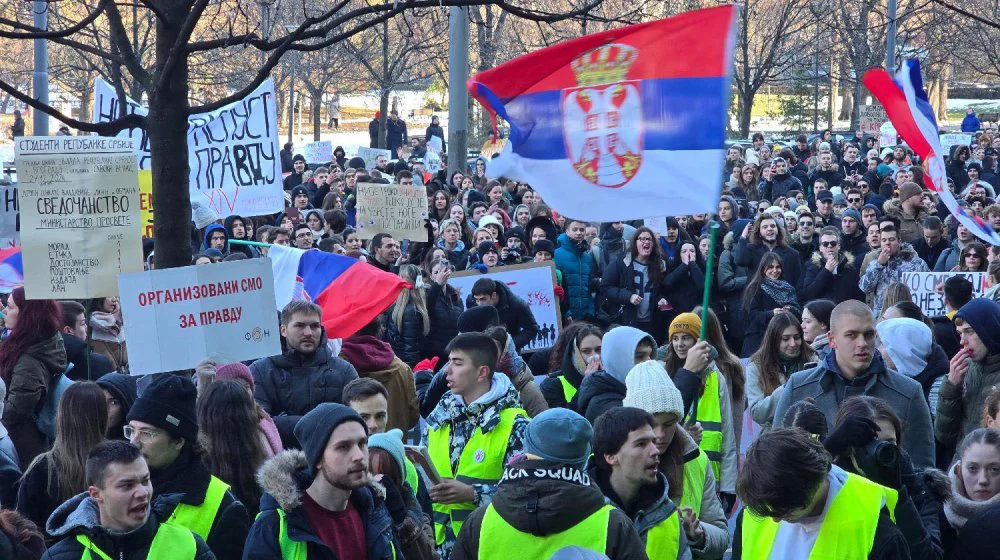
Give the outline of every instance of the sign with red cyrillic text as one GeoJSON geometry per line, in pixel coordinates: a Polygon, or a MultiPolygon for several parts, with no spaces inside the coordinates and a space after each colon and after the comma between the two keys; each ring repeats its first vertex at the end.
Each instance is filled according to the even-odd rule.
{"type": "Polygon", "coordinates": [[[281,354],[277,316],[274,310],[274,284],[270,262],[264,258],[158,270],[119,276],[119,290],[126,340],[129,344],[130,371],[134,376],[193,368],[203,359],[208,358],[222,364],[281,354]]]}

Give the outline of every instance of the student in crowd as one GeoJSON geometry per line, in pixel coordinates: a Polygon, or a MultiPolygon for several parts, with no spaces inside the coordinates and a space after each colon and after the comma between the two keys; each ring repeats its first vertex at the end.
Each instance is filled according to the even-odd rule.
{"type": "Polygon", "coordinates": [[[393,521],[394,531],[405,558],[416,560],[435,560],[437,556],[434,538],[432,515],[428,502],[428,513],[423,510],[416,497],[416,485],[422,474],[418,473],[410,461],[406,458],[402,432],[396,429],[381,433],[369,433],[369,472],[376,477],[386,490],[386,506],[393,521]]]}
{"type": "Polygon", "coordinates": [[[555,366],[550,374],[540,383],[540,389],[547,403],[550,408],[563,407],[579,412],[577,395],[586,376],[602,370],[601,356],[603,332],[599,327],[585,322],[576,322],[564,329],[554,347],[563,349],[561,356],[556,352],[550,360],[555,366]]]}
{"type": "Polygon", "coordinates": [[[780,423],[781,418],[775,419],[775,409],[785,387],[785,383],[791,375],[806,368],[806,364],[815,359],[814,351],[804,340],[802,327],[791,313],[780,313],[770,322],[764,336],[763,344],[751,357],[746,370],[748,407],[753,420],[764,427],[780,423]]]}
{"type": "MultiPolygon", "coordinates": [[[[255,399],[254,405],[258,428],[256,437],[264,444],[265,456],[270,457],[282,451],[283,447],[280,435],[274,421],[255,399]]],[[[232,380],[237,382],[252,398],[254,394],[255,384],[250,368],[241,362],[236,362],[228,364],[223,364],[217,368],[215,376],[216,381],[232,380]]]]}
{"type": "Polygon", "coordinates": [[[778,254],[768,253],[763,256],[755,274],[748,284],[744,294],[743,307],[747,325],[741,356],[749,356],[759,347],[768,324],[775,315],[784,312],[799,313],[798,295],[793,285],[786,281],[782,276],[785,263],[778,254]]]}
{"type": "Polygon", "coordinates": [[[109,359],[98,352],[87,352],[87,327],[86,310],[83,305],[75,301],[60,301],[59,305],[62,313],[63,324],[61,329],[68,362],[73,366],[69,373],[69,377],[74,380],[95,380],[115,369],[109,359]]]}
{"type": "Polygon", "coordinates": [[[124,433],[125,417],[137,398],[137,384],[136,377],[131,375],[112,372],[99,377],[96,382],[103,392],[107,404],[108,422],[108,428],[106,438],[111,440],[118,439],[125,439],[124,433]]]}
{"type": "Polygon", "coordinates": [[[815,352],[817,361],[823,360],[830,351],[829,340],[829,332],[830,316],[836,304],[832,301],[823,299],[809,301],[803,306],[801,326],[803,340],[815,352]]]}
{"type": "Polygon", "coordinates": [[[386,311],[385,338],[390,344],[395,355],[412,368],[420,359],[424,345],[424,339],[430,332],[431,322],[423,288],[417,278],[421,278],[419,266],[406,264],[400,267],[399,276],[414,286],[402,290],[393,305],[386,311]]]}
{"type": "Polygon", "coordinates": [[[587,375],[584,379],[576,396],[578,409],[592,424],[598,416],[607,410],[621,405],[622,400],[625,396],[625,380],[634,365],[653,359],[656,347],[654,339],[646,333],[636,328],[627,326],[619,326],[608,331],[603,337],[600,354],[603,370],[587,375]]]}

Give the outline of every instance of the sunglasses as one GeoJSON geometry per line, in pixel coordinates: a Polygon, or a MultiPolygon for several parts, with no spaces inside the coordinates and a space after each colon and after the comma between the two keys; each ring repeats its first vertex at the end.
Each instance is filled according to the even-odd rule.
{"type": "Polygon", "coordinates": [[[969,253],[963,256],[966,258],[981,258],[981,256],[975,253],[969,253]]]}
{"type": "Polygon", "coordinates": [[[862,198],[858,197],[851,197],[853,198],[848,198],[848,201],[852,203],[861,202],[862,200],[862,198]]]}
{"type": "Polygon", "coordinates": [[[800,221],[797,223],[801,226],[812,226],[814,222],[806,220],[807,221],[800,221]]]}
{"type": "Polygon", "coordinates": [[[832,248],[838,246],[840,242],[834,241],[826,241],[820,243],[822,247],[828,248],[832,248]]]}

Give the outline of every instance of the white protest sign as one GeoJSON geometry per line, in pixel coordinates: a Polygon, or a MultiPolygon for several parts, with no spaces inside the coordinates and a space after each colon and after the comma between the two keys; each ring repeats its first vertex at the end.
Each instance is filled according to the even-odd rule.
{"type": "Polygon", "coordinates": [[[956,133],[940,134],[940,140],[942,147],[946,150],[955,145],[968,146],[972,143],[972,134],[956,133]]]}
{"type": "MultiPolygon", "coordinates": [[[[274,83],[269,78],[247,97],[211,112],[189,116],[187,142],[191,199],[211,208],[221,216],[231,215],[254,216],[278,212],[285,208],[280,159],[280,146],[274,100],[274,83]]],[[[109,122],[117,118],[120,112],[118,99],[112,86],[99,78],[95,81],[95,99],[92,122],[109,122]]],[[[120,133],[118,138],[133,138],[140,169],[149,169],[151,161],[148,136],[143,129],[129,129],[120,133]]],[[[146,115],[149,111],[131,99],[127,99],[127,112],[146,115]]]]}
{"type": "Polygon", "coordinates": [[[904,272],[902,276],[902,282],[907,285],[912,295],[913,302],[920,307],[925,316],[933,316],[944,315],[947,311],[943,299],[943,293],[937,292],[937,287],[951,277],[958,276],[965,278],[972,283],[973,297],[980,297],[986,291],[986,273],[982,272],[904,272]]]}
{"type": "Polygon", "coordinates": [[[18,183],[9,183],[11,184],[0,185],[0,191],[2,191],[2,201],[0,201],[0,250],[20,245],[20,222],[18,200],[18,183]]]}
{"type": "Polygon", "coordinates": [[[667,233],[667,228],[666,217],[643,218],[643,225],[653,231],[657,236],[666,237],[667,233]]]}
{"type": "Polygon", "coordinates": [[[456,272],[450,277],[449,284],[459,292],[463,305],[467,305],[475,282],[481,278],[490,278],[507,286],[512,294],[526,301],[539,328],[539,333],[522,351],[536,350],[551,347],[555,342],[561,330],[561,318],[558,301],[554,293],[556,282],[554,262],[545,262],[495,267],[485,274],[474,271],[456,272]]]}
{"type": "Polygon", "coordinates": [[[376,160],[380,156],[384,156],[388,162],[392,157],[389,150],[364,147],[359,147],[357,156],[361,158],[365,161],[365,168],[370,170],[374,169],[376,160]]]}
{"type": "Polygon", "coordinates": [[[301,152],[308,163],[319,164],[325,164],[329,162],[333,159],[333,148],[332,141],[327,140],[309,143],[302,146],[301,152]]]}
{"type": "Polygon", "coordinates": [[[440,154],[443,150],[443,142],[441,138],[437,136],[432,136],[427,139],[427,151],[432,152],[436,154],[440,154]]]}
{"type": "Polygon", "coordinates": [[[870,135],[875,135],[879,134],[881,126],[889,120],[884,109],[881,105],[866,105],[861,108],[859,129],[864,133],[870,135]]]}
{"type": "Polygon", "coordinates": [[[898,137],[897,132],[894,126],[891,122],[885,122],[880,128],[878,132],[879,136],[879,146],[883,148],[888,147],[895,147],[898,142],[898,137]]]}
{"type": "Polygon", "coordinates": [[[425,153],[424,162],[425,170],[433,174],[438,173],[442,167],[442,160],[438,154],[429,150],[425,153]]]}
{"type": "Polygon", "coordinates": [[[15,143],[15,155],[19,181],[18,204],[21,210],[23,259],[26,295],[30,299],[82,299],[117,295],[117,274],[143,270],[138,175],[132,140],[127,138],[57,136],[53,137],[21,137],[15,143]]]}
{"type": "Polygon", "coordinates": [[[357,209],[356,220],[358,237],[362,239],[370,239],[379,233],[387,233],[398,239],[408,239],[412,241],[426,241],[427,235],[425,221],[428,217],[426,190],[424,186],[404,186],[397,184],[357,183],[356,188],[357,209]]]}
{"type": "Polygon", "coordinates": [[[267,259],[249,259],[215,264],[165,269],[121,275],[118,281],[126,340],[129,344],[129,363],[131,374],[139,375],[194,368],[202,359],[209,358],[221,364],[281,354],[278,322],[274,309],[274,283],[271,265],[267,259]]]}

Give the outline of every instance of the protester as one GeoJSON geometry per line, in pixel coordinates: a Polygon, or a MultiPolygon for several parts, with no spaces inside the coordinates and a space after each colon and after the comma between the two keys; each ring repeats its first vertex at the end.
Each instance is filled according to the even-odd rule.
{"type": "Polygon", "coordinates": [[[17,511],[39,527],[44,527],[49,517],[58,506],[86,489],[84,472],[88,456],[93,449],[104,440],[108,425],[108,412],[103,390],[94,382],[77,382],[68,387],[64,392],[58,406],[56,431],[52,449],[34,458],[20,482],[17,499],[17,511]]]}
{"type": "Polygon", "coordinates": [[[948,474],[951,480],[952,497],[944,506],[945,514],[950,525],[961,535],[968,519],[995,507],[1000,501],[1000,477],[997,472],[1000,468],[1000,432],[991,428],[976,428],[963,437],[956,455],[957,461],[949,470],[948,474]]]}
{"type": "Polygon", "coordinates": [[[47,521],[46,532],[62,540],[48,550],[42,558],[46,560],[74,560],[82,558],[110,558],[109,553],[121,558],[175,558],[179,560],[215,560],[215,556],[200,536],[177,524],[166,522],[170,515],[169,508],[173,505],[168,498],[154,500],[149,469],[139,449],[127,442],[113,441],[100,444],[88,456],[85,469],[86,490],[60,505],[47,521]]]}
{"type": "Polygon", "coordinates": [[[741,354],[742,358],[748,356],[759,347],[768,323],[777,315],[784,313],[799,314],[798,296],[795,287],[784,279],[783,274],[785,264],[781,257],[774,253],[768,253],[762,257],[755,273],[744,292],[743,309],[745,313],[747,326],[741,354]]]}
{"type": "Polygon", "coordinates": [[[108,417],[107,439],[113,440],[118,439],[125,439],[123,429],[126,424],[125,419],[126,415],[137,398],[136,376],[111,372],[104,375],[95,382],[102,389],[106,401],[108,417]]]}
{"type": "Polygon", "coordinates": [[[925,399],[929,399],[933,386],[940,384],[949,371],[949,361],[941,347],[934,342],[931,330],[924,322],[910,318],[893,318],[880,321],[876,327],[879,339],[879,352],[888,367],[919,382],[923,389],[925,399]]]}
{"type": "Polygon", "coordinates": [[[817,361],[821,361],[830,353],[829,336],[830,316],[836,304],[832,301],[824,299],[810,301],[803,306],[801,326],[803,341],[815,352],[817,361]]]}
{"type": "MultiPolygon", "coordinates": [[[[575,320],[588,320],[594,316],[595,310],[591,292],[592,265],[593,261],[589,245],[584,238],[587,223],[580,220],[566,219],[565,233],[559,235],[554,256],[555,265],[562,273],[569,302],[567,315],[575,320]]],[[[531,230],[532,223],[529,221],[529,235],[534,236],[531,230]]]]}
{"type": "Polygon", "coordinates": [[[585,376],[576,396],[578,409],[592,424],[605,410],[620,406],[626,391],[625,380],[634,365],[653,359],[656,347],[655,342],[650,335],[636,328],[627,326],[619,326],[605,333],[601,346],[600,359],[603,369],[585,376]]]}
{"type": "Polygon", "coordinates": [[[920,258],[909,244],[902,243],[897,229],[890,225],[885,225],[881,227],[880,240],[881,248],[876,258],[867,266],[859,282],[859,286],[866,294],[873,295],[873,303],[872,307],[875,316],[880,316],[885,307],[884,302],[887,288],[892,283],[901,281],[904,272],[929,272],[927,265],[920,258]]]}
{"type": "Polygon", "coordinates": [[[458,320],[464,309],[462,302],[457,290],[448,284],[452,272],[455,268],[446,260],[437,260],[431,264],[429,272],[429,286],[426,293],[426,303],[430,320],[430,330],[424,340],[422,355],[428,357],[437,357],[441,362],[446,362],[448,358],[446,347],[453,337],[458,334],[458,320]]]}
{"type": "Polygon", "coordinates": [[[412,368],[420,359],[422,350],[425,346],[424,339],[430,332],[431,322],[423,287],[417,279],[421,279],[419,267],[411,264],[401,265],[399,275],[414,287],[402,290],[393,305],[386,311],[385,338],[390,344],[394,353],[405,363],[412,368]]]}
{"type": "Polygon", "coordinates": [[[23,287],[17,287],[10,293],[4,313],[5,326],[11,333],[2,343],[0,355],[0,379],[8,387],[2,421],[18,454],[22,470],[38,455],[47,449],[47,437],[40,429],[36,420],[37,413],[44,404],[43,400],[65,370],[68,362],[60,328],[62,322],[59,306],[55,301],[46,299],[26,300],[23,287]]]}
{"type": "MultiPolygon", "coordinates": [[[[257,439],[261,440],[266,457],[270,457],[282,451],[283,445],[276,424],[269,414],[254,399],[255,416],[257,420],[257,439]]],[[[249,367],[240,362],[224,364],[216,369],[215,380],[219,381],[232,380],[238,382],[245,392],[253,398],[255,391],[255,382],[249,367]]]]}
{"type": "Polygon", "coordinates": [[[836,228],[828,226],[820,231],[819,250],[813,254],[806,267],[799,291],[802,300],[828,299],[836,303],[850,299],[863,299],[863,293],[859,287],[859,272],[856,263],[857,255],[841,250],[843,236],[836,228]]]}
{"type": "Polygon", "coordinates": [[[63,323],[61,328],[63,341],[66,350],[68,363],[72,365],[68,375],[72,380],[95,380],[115,369],[109,359],[100,353],[92,351],[88,352],[86,308],[78,302],[74,301],[59,301],[63,323]]]}
{"type": "Polygon", "coordinates": [[[403,555],[408,559],[420,560],[422,559],[433,560],[437,558],[433,532],[432,513],[425,513],[417,502],[417,490],[413,485],[421,476],[406,457],[401,431],[397,429],[382,433],[369,433],[369,471],[385,488],[386,502],[403,555]]]}
{"type": "Polygon", "coordinates": [[[804,369],[815,357],[812,348],[805,342],[802,328],[791,314],[783,313],[776,316],[769,324],[761,346],[750,358],[746,369],[748,409],[753,420],[764,427],[780,423],[782,417],[775,418],[775,410],[785,388],[785,384],[791,375],[804,369]]]}
{"type": "MultiPolygon", "coordinates": [[[[661,248],[657,242],[655,233],[647,227],[641,227],[636,230],[627,251],[623,250],[620,257],[611,261],[603,273],[601,288],[603,295],[609,303],[617,306],[621,311],[615,318],[616,322],[631,325],[650,334],[657,342],[663,339],[663,326],[666,322],[664,311],[668,306],[666,285],[667,267],[661,248]]],[[[602,241],[602,254],[606,255],[614,249],[604,246],[602,241]]],[[[695,288],[699,285],[690,278],[684,278],[684,282],[690,282],[695,288]]],[[[677,282],[682,281],[679,274],[677,282]]]]}
{"type": "Polygon", "coordinates": [[[474,283],[471,296],[475,305],[466,305],[470,308],[479,305],[490,305],[496,308],[501,323],[513,338],[518,351],[529,345],[535,338],[539,331],[539,327],[527,302],[513,293],[507,285],[489,278],[481,278],[474,283]]]}
{"type": "Polygon", "coordinates": [[[577,395],[585,377],[602,370],[601,356],[603,332],[599,327],[583,322],[576,322],[563,330],[553,349],[551,374],[538,385],[549,408],[563,407],[579,412],[577,395]],[[561,357],[557,350],[562,349],[561,357]]]}

